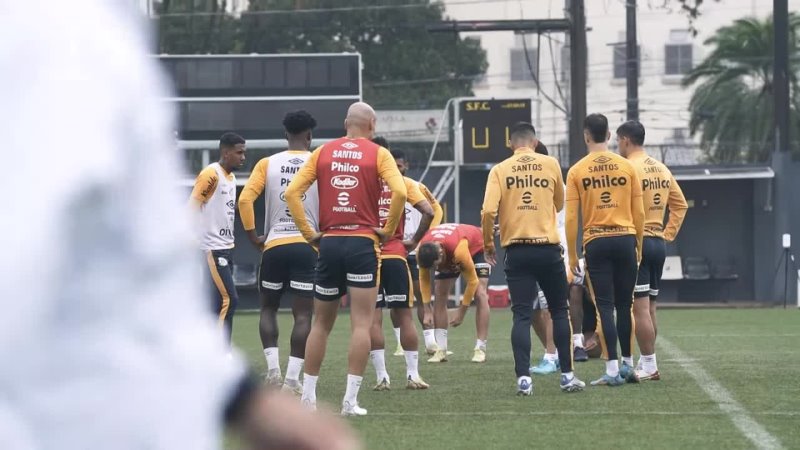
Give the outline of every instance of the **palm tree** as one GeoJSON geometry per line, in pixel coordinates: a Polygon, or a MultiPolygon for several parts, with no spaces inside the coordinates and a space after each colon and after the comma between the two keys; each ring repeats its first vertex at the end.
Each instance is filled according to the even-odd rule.
{"type": "MultiPolygon", "coordinates": [[[[720,28],[713,37],[706,40],[704,44],[716,46],[712,52],[683,79],[683,86],[689,86],[699,83],[692,96],[690,103],[690,132],[694,135],[699,133],[702,145],[710,162],[724,163],[737,162],[762,162],[768,160],[773,144],[773,19],[744,18],[735,21],[732,25],[720,28]]],[[[792,96],[792,140],[796,149],[800,140],[800,97],[797,72],[800,30],[800,15],[790,14],[789,22],[790,34],[790,65],[795,67],[789,71],[792,96]]]]}

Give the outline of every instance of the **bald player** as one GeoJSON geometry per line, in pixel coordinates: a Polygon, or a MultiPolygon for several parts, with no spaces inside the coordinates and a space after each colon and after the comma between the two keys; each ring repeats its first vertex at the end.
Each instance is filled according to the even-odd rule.
{"type": "Polygon", "coordinates": [[[605,373],[591,385],[620,386],[629,378],[634,376],[632,362],[633,328],[632,304],[634,288],[641,254],[644,220],[641,186],[637,172],[628,160],[608,150],[607,142],[610,137],[607,118],[600,114],[591,114],[584,120],[584,138],[589,153],[569,170],[567,180],[566,209],[566,227],[570,268],[574,275],[580,275],[577,242],[582,234],[586,269],[586,282],[598,310],[600,341],[607,360],[605,373]],[[619,365],[617,347],[618,336],[622,358],[622,369],[619,365]],[[583,233],[578,231],[579,213],[583,223],[583,233]]]}
{"type": "Polygon", "coordinates": [[[342,295],[348,294],[350,301],[351,337],[348,357],[348,370],[346,390],[340,414],[348,416],[366,416],[367,410],[359,406],[357,398],[370,349],[370,331],[378,289],[379,245],[394,233],[401,219],[407,196],[405,183],[389,151],[371,141],[374,136],[376,117],[374,110],[367,103],[357,102],[350,106],[344,123],[347,135],[319,147],[313,152],[308,161],[292,180],[284,194],[293,219],[306,241],[319,247],[319,258],[315,273],[314,321],[307,340],[302,402],[312,408],[316,408],[316,386],[329,335],[335,323],[342,295]],[[301,198],[316,180],[319,199],[319,233],[310,224],[301,198]],[[385,226],[380,228],[379,205],[383,189],[382,180],[391,193],[385,226]]]}
{"type": "Polygon", "coordinates": [[[655,380],[660,379],[655,352],[656,330],[656,304],[666,253],[666,242],[672,242],[680,229],[688,208],[685,198],[677,182],[667,167],[662,163],[648,156],[643,147],[645,138],[645,127],[637,121],[628,121],[621,125],[616,131],[620,154],[628,159],[634,166],[642,183],[642,190],[645,214],[644,235],[642,246],[642,256],[635,288],[633,306],[636,325],[636,335],[641,354],[640,363],[636,371],[636,379],[640,381],[655,380]],[[667,207],[669,208],[669,218],[665,228],[664,218],[667,207]]]}

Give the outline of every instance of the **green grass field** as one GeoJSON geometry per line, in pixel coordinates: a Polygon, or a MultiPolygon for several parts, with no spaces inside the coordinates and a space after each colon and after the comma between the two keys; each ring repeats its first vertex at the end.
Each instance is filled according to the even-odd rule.
{"type": "MultiPolygon", "coordinates": [[[[666,310],[660,312],[658,358],[662,381],[613,388],[587,386],[590,381],[603,373],[603,361],[597,360],[577,364],[576,373],[587,385],[585,392],[573,394],[560,393],[557,375],[535,377],[533,397],[516,397],[510,339],[511,311],[493,311],[486,364],[469,363],[474,342],[474,310],[463,326],[449,332],[450,349],[455,352],[446,364],[419,363],[421,376],[432,385],[429,391],[405,391],[404,386],[404,358],[390,356],[396,342],[387,320],[385,326],[387,345],[387,366],[393,382],[392,392],[372,392],[375,374],[369,363],[359,400],[361,405],[369,410],[369,416],[350,420],[370,449],[434,449],[589,448],[723,448],[727,450],[751,448],[800,448],[800,354],[797,343],[800,332],[800,311],[775,309],[717,310],[666,310]]],[[[341,316],[331,337],[318,388],[318,400],[338,409],[344,390],[349,323],[347,315],[341,316]]],[[[234,340],[257,370],[266,370],[254,313],[236,316],[234,340]]],[[[285,372],[291,315],[281,314],[281,362],[285,372]]],[[[541,358],[542,348],[535,342],[534,358],[541,358]]]]}

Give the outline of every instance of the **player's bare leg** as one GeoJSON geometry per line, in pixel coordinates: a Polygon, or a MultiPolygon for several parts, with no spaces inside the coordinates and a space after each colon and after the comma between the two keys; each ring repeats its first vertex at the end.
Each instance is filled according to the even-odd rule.
{"type": "Polygon", "coordinates": [[[574,361],[579,362],[583,362],[588,361],[589,357],[585,349],[583,330],[583,305],[584,287],[581,285],[571,285],[569,291],[569,306],[572,330],[573,335],[574,361]]]}
{"type": "Polygon", "coordinates": [[[434,293],[434,331],[436,342],[438,349],[427,362],[447,362],[447,339],[449,323],[449,318],[447,306],[450,292],[454,285],[456,279],[444,279],[440,280],[435,280],[434,293]]]}
{"type": "Polygon", "coordinates": [[[373,389],[377,391],[385,391],[390,389],[390,378],[386,369],[385,358],[385,340],[382,327],[383,321],[383,308],[374,308],[372,324],[370,330],[371,349],[369,355],[376,373],[376,384],[373,389]]]}
{"type": "Polygon", "coordinates": [[[644,296],[635,298],[633,307],[636,324],[635,328],[637,341],[641,352],[641,356],[635,372],[636,377],[639,381],[656,380],[660,380],[660,375],[658,370],[655,350],[656,332],[655,325],[652,320],[654,315],[655,301],[651,301],[651,297],[644,296]]]}
{"type": "Polygon", "coordinates": [[[554,373],[558,372],[558,356],[553,336],[553,331],[552,320],[548,309],[540,309],[534,311],[533,315],[532,326],[545,351],[543,358],[537,366],[531,368],[531,373],[540,375],[554,373]]]}
{"type": "Polygon", "coordinates": [[[302,394],[302,386],[299,379],[305,360],[305,349],[309,333],[311,328],[313,304],[313,297],[300,295],[294,295],[292,302],[292,312],[294,321],[290,343],[290,355],[283,387],[283,390],[290,391],[297,395],[302,394]]]}
{"type": "Polygon", "coordinates": [[[486,348],[488,337],[490,317],[490,310],[488,302],[488,278],[480,278],[478,287],[475,295],[476,313],[476,324],[477,338],[472,361],[475,362],[484,362],[486,358],[486,348]]]}
{"type": "Polygon", "coordinates": [[[332,301],[325,301],[314,299],[314,318],[306,344],[305,357],[305,372],[303,382],[303,390],[302,403],[316,409],[316,386],[322,362],[326,352],[328,337],[335,323],[338,312],[340,300],[332,301]]]}
{"type": "Polygon", "coordinates": [[[399,324],[401,343],[406,361],[407,375],[406,373],[407,389],[413,389],[411,390],[426,389],[430,386],[423,381],[419,374],[418,365],[419,354],[418,353],[418,337],[416,329],[414,325],[413,314],[411,308],[391,308],[390,312],[393,322],[399,324]]]}
{"type": "Polygon", "coordinates": [[[655,338],[657,338],[658,331],[657,320],[656,321],[657,304],[656,297],[651,296],[649,304],[649,310],[655,338]]]}
{"type": "Polygon", "coordinates": [[[417,317],[423,330],[423,335],[425,343],[426,351],[428,355],[433,355],[437,349],[434,326],[424,324],[424,312],[426,307],[421,300],[422,299],[421,292],[418,280],[414,280],[412,285],[415,301],[416,301],[417,317]]]}

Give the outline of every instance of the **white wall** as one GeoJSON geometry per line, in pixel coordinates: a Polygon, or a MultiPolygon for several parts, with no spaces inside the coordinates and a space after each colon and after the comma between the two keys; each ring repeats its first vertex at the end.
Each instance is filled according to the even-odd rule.
{"type": "MultiPolygon", "coordinates": [[[[675,128],[688,128],[688,106],[692,88],[684,89],[673,79],[664,76],[664,45],[669,40],[670,30],[688,29],[688,18],[678,12],[676,0],[638,0],[639,8],[637,33],[641,51],[640,118],[648,130],[648,144],[668,143],[675,128]],[[666,2],[668,7],[658,7],[666,2]]],[[[587,111],[605,113],[613,126],[625,120],[626,89],[624,80],[613,80],[613,51],[609,44],[624,41],[625,23],[625,0],[586,0],[586,14],[589,64],[588,72],[587,111]]],[[[538,97],[533,83],[514,83],[510,81],[510,49],[520,46],[520,38],[509,32],[464,33],[480,39],[487,54],[489,66],[485,79],[475,84],[475,95],[491,97],[538,97]]],[[[468,20],[563,18],[564,0],[526,0],[490,1],[468,4],[461,0],[445,0],[447,14],[453,19],[468,20]]],[[[693,46],[693,59],[695,66],[709,50],[702,44],[715,30],[745,16],[752,15],[762,18],[772,13],[772,0],[707,0],[702,7],[702,14],[695,24],[700,34],[689,38],[693,46]]],[[[540,71],[541,89],[563,105],[554,82],[557,78],[566,97],[569,80],[560,80],[561,50],[566,35],[562,33],[549,34],[554,54],[551,58],[547,35],[541,36],[540,71]]],[[[567,129],[564,115],[539,96],[541,102],[538,118],[534,107],[534,122],[543,141],[551,144],[566,140],[567,129]]],[[[800,11],[800,0],[789,0],[789,10],[800,11]]],[[[529,49],[536,47],[537,35],[530,35],[529,49]]]]}

